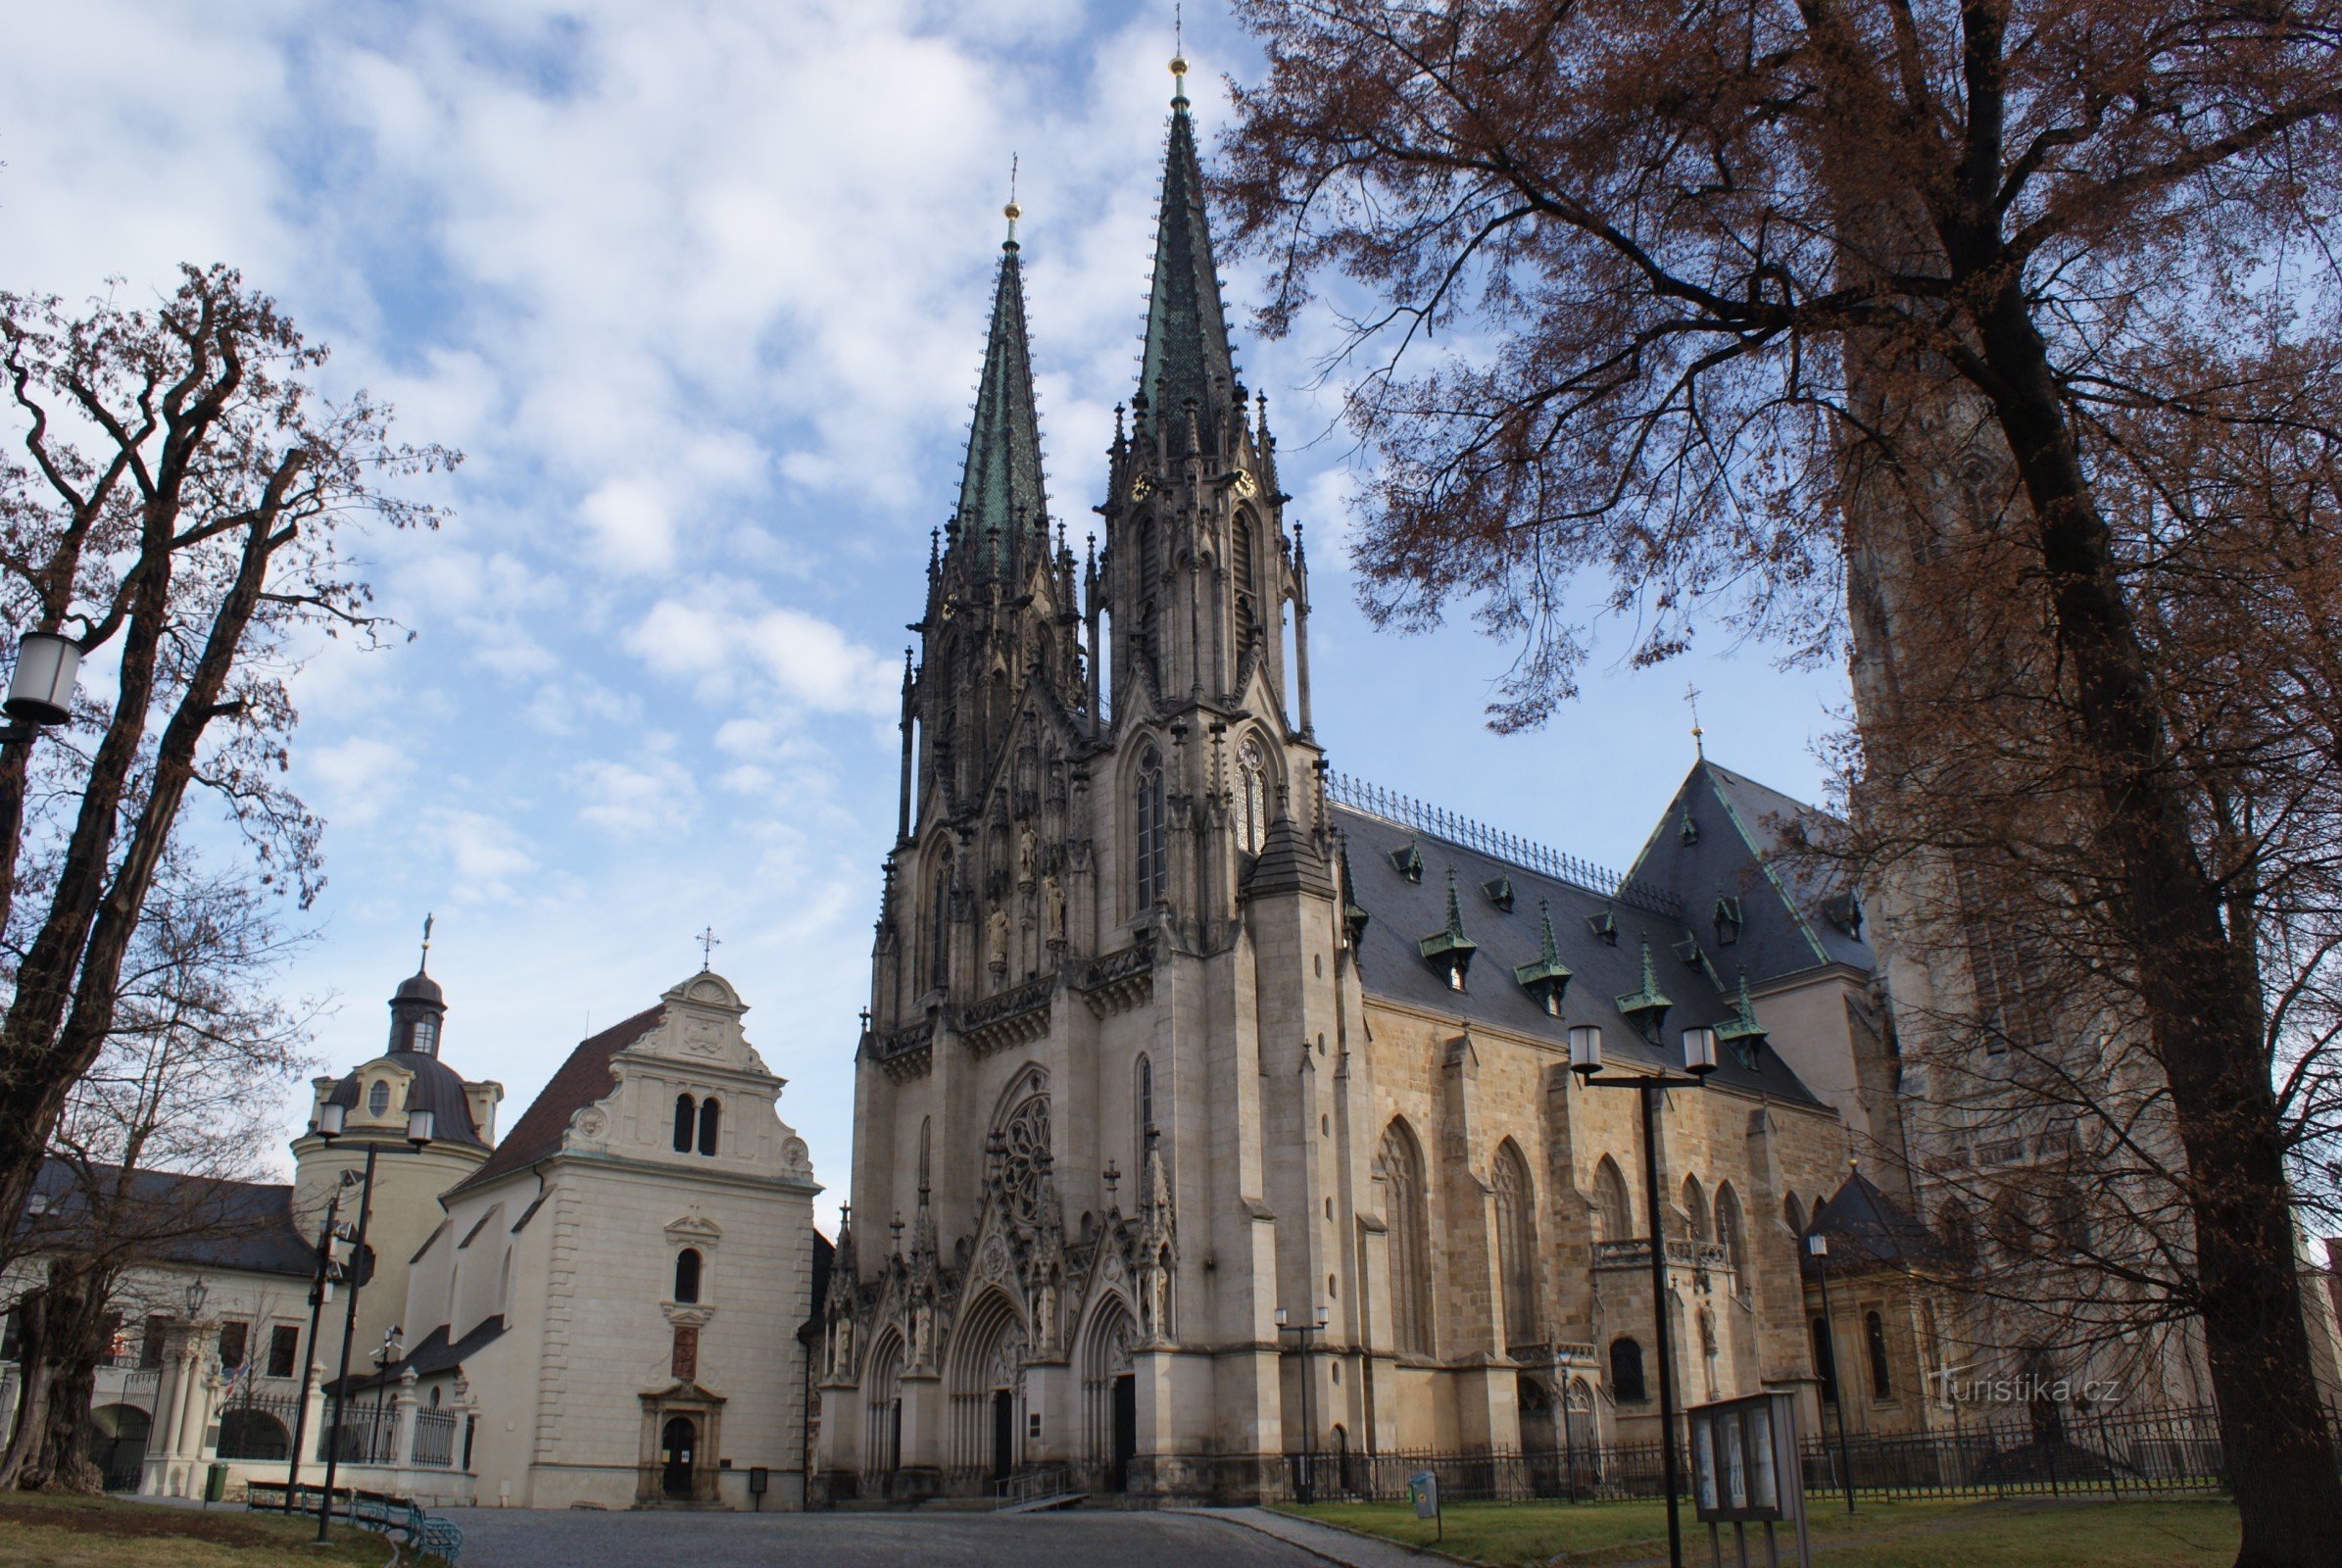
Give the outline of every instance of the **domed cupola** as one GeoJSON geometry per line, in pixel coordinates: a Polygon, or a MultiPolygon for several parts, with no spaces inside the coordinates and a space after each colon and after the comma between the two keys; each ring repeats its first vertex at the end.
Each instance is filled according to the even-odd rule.
{"type": "MultiPolygon", "coordinates": [[[[399,985],[390,1003],[392,1018],[388,1050],[393,1054],[410,1052],[434,1057],[439,1055],[442,1026],[447,1008],[442,989],[421,967],[399,985]]],[[[427,937],[424,956],[427,963],[427,937]]]]}

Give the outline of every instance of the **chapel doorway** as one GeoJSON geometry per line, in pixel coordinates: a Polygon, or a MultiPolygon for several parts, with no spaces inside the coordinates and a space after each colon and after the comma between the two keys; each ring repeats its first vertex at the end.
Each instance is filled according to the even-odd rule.
{"type": "Polygon", "coordinates": [[[662,1494],[669,1499],[688,1500],[694,1495],[694,1460],[698,1435],[696,1423],[687,1417],[677,1416],[667,1420],[661,1431],[660,1449],[662,1494]]]}
{"type": "Polygon", "coordinates": [[[1012,1472],[1015,1444],[1015,1397],[1012,1389],[998,1389],[992,1393],[992,1440],[991,1476],[995,1481],[1005,1480],[1012,1472]]]}
{"type": "Polygon", "coordinates": [[[1128,1491],[1130,1464],[1136,1452],[1137,1435],[1136,1376],[1126,1373],[1114,1378],[1112,1390],[1112,1426],[1110,1459],[1106,1485],[1108,1491],[1119,1493],[1128,1491]]]}

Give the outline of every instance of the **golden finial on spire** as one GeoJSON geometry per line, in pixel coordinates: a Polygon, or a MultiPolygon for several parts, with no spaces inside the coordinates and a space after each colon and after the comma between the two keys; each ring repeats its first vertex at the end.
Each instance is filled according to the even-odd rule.
{"type": "Polygon", "coordinates": [[[1001,211],[1008,224],[1005,246],[1012,247],[1016,244],[1015,225],[1021,215],[1021,209],[1016,198],[1016,191],[1019,156],[1012,153],[1010,189],[1009,198],[1001,211]]]}
{"type": "Polygon", "coordinates": [[[1704,732],[1700,724],[1697,710],[1697,702],[1699,694],[1695,686],[1687,683],[1685,693],[1685,700],[1689,708],[1692,721],[1690,733],[1695,743],[1695,752],[1699,758],[1704,760],[1704,732]]]}
{"type": "Polygon", "coordinates": [[[427,972],[427,958],[435,916],[427,912],[423,927],[420,957],[418,961],[418,973],[427,972]]]}

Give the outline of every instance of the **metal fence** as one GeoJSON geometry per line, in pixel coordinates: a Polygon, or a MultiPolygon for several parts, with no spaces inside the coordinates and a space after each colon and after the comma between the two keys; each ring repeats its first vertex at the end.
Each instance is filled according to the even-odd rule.
{"type": "Polygon", "coordinates": [[[331,1422],[329,1405],[328,1417],[318,1435],[316,1458],[321,1460],[335,1455],[342,1464],[389,1464],[396,1460],[396,1422],[389,1411],[378,1416],[371,1407],[350,1407],[338,1431],[331,1422]]]}
{"type": "MultiPolygon", "coordinates": [[[[1951,1431],[1903,1436],[1850,1435],[1841,1444],[1827,1414],[1824,1432],[1803,1439],[1802,1459],[1809,1494],[1837,1493],[1850,1475],[1856,1493],[1883,1496],[2116,1494],[2217,1491],[2227,1487],[2224,1448],[2216,1415],[2208,1409],[2033,1420],[2028,1418],[1960,1423],[1951,1431]]],[[[1326,1452],[1287,1455],[1289,1494],[1313,1500],[1401,1500],[1411,1478],[1429,1470],[1446,1500],[1609,1500],[1662,1495],[1664,1465],[1658,1443],[1475,1452],[1326,1452]]],[[[1688,1491],[1690,1471],[1687,1457],[1679,1449],[1679,1483],[1688,1491]]]]}
{"type": "Polygon", "coordinates": [[[458,1419],[453,1412],[442,1410],[417,1410],[415,1417],[415,1427],[412,1458],[415,1465],[423,1467],[446,1468],[453,1465],[458,1419]]]}
{"type": "Polygon", "coordinates": [[[217,1456],[221,1459],[265,1460],[285,1459],[290,1453],[291,1434],[298,1422],[300,1399],[290,1396],[237,1396],[219,1414],[217,1456]]]}

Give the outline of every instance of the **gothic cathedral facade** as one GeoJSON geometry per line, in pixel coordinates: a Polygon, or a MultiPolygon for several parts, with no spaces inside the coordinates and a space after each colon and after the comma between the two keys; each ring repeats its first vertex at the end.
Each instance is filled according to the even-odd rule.
{"type": "MultiPolygon", "coordinates": [[[[1852,898],[1799,885],[1767,858],[1778,822],[1802,808],[1703,759],[1623,877],[1331,773],[1310,722],[1307,563],[1279,486],[1273,437],[1235,372],[1185,91],[1173,102],[1141,379],[1107,461],[1102,548],[1078,563],[1045,496],[1014,220],[1003,249],[958,506],[931,551],[917,664],[904,670],[901,825],[888,863],[857,1071],[852,1197],[821,1316],[818,1485],[834,1497],[979,1494],[1019,1473],[1062,1472],[1071,1486],[1171,1497],[1256,1497],[1284,1492],[1284,1454],[1553,1449],[1655,1435],[1651,1283],[1636,1098],[1579,1085],[1565,1068],[1568,1026],[1598,1024],[1625,1071],[1675,1060],[1683,1027],[1714,1025],[1729,1049],[1708,1089],[1669,1096],[1656,1140],[1677,1377],[1689,1401],[1817,1381],[1797,1238],[1826,1199],[1846,1197],[1848,1147],[1893,1119],[1852,898]]],[[[1867,1426],[1924,1428],[1932,1327],[1914,1298],[1881,1291],[1867,1426]]]]}

